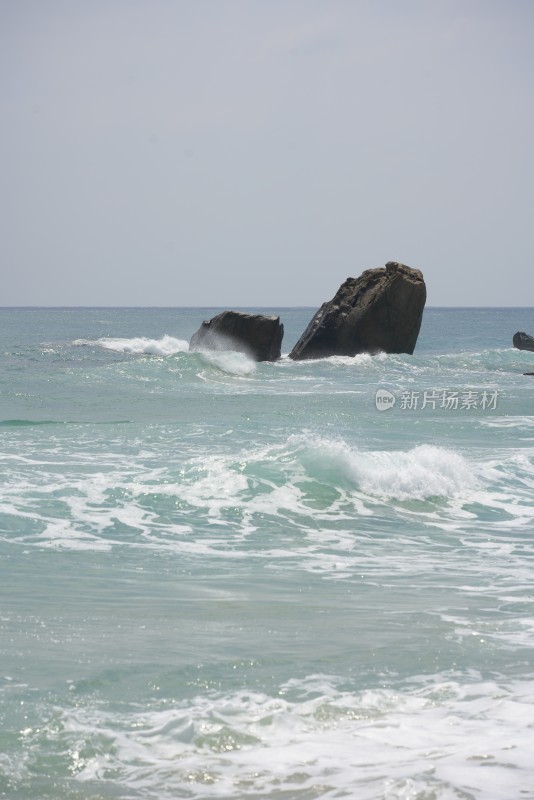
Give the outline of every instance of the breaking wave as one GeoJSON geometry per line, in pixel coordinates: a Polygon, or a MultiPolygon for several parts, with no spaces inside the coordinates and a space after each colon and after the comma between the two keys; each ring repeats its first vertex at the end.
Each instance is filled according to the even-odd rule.
{"type": "Polygon", "coordinates": [[[441,447],[430,445],[420,445],[408,451],[366,451],[352,448],[343,442],[321,439],[291,437],[297,446],[302,449],[305,461],[313,463],[319,470],[333,468],[343,473],[364,493],[373,496],[403,500],[445,497],[452,497],[476,486],[476,478],[466,459],[459,454],[441,447]]]}
{"type": "Polygon", "coordinates": [[[113,338],[103,337],[97,340],[91,340],[79,339],[73,342],[74,345],[96,346],[119,353],[132,354],[144,354],[160,356],[167,356],[182,352],[186,352],[190,349],[187,341],[174,338],[168,335],[165,335],[159,339],[152,339],[144,337],[122,338],[113,338]]]}
{"type": "MultiPolygon", "coordinates": [[[[111,338],[105,337],[95,340],[78,339],[72,343],[77,346],[95,346],[112,352],[136,355],[151,355],[163,357],[171,356],[180,353],[190,353],[188,341],[165,335],[159,339],[152,339],[144,337],[122,338],[111,338]]],[[[251,374],[256,370],[256,362],[245,353],[229,350],[204,350],[191,353],[195,361],[215,368],[220,371],[231,375],[244,376],[251,374]]]]}
{"type": "Polygon", "coordinates": [[[197,353],[201,360],[211,366],[213,366],[225,373],[240,376],[246,376],[255,372],[257,368],[256,362],[246,354],[236,351],[212,351],[204,350],[197,353]]]}
{"type": "Polygon", "coordinates": [[[252,450],[198,454],[196,448],[184,453],[179,429],[161,441],[154,452],[134,450],[129,454],[115,448],[104,430],[91,429],[85,436],[80,428],[77,452],[63,451],[56,436],[50,443],[43,433],[43,446],[25,459],[16,451],[0,455],[7,476],[0,505],[0,518],[5,522],[2,537],[36,547],[104,551],[121,545],[236,558],[245,557],[252,550],[286,560],[297,555],[306,569],[315,564],[329,570],[334,561],[352,565],[357,537],[392,536],[394,531],[420,531],[421,536],[436,528],[456,536],[477,530],[481,524],[499,537],[504,529],[528,527],[534,517],[531,498],[534,487],[534,460],[526,455],[480,462],[440,446],[422,445],[406,450],[363,450],[345,442],[304,433],[291,435],[285,443],[252,450]],[[58,460],[65,465],[65,474],[59,479],[54,465],[58,460]],[[279,536],[292,547],[281,551],[279,536]],[[336,555],[325,553],[332,542],[336,555]]]}

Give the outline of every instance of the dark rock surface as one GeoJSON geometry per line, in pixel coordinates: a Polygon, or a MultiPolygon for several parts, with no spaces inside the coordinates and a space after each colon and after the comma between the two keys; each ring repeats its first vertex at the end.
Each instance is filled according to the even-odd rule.
{"type": "Polygon", "coordinates": [[[513,337],[513,344],[517,349],[524,350],[534,351],[534,337],[530,336],[524,332],[516,332],[513,337]]]}
{"type": "Polygon", "coordinates": [[[197,331],[193,335],[190,341],[190,350],[233,350],[245,353],[257,361],[274,361],[280,357],[284,328],[278,316],[267,316],[226,310],[209,320],[205,320],[197,331]]]}
{"type": "Polygon", "coordinates": [[[388,262],[384,268],[365,270],[359,278],[347,278],[331,301],[324,303],[315,315],[290,354],[291,358],[298,360],[340,355],[352,356],[362,352],[413,353],[419,332],[426,298],[426,288],[422,272],[397,262],[388,262]]]}

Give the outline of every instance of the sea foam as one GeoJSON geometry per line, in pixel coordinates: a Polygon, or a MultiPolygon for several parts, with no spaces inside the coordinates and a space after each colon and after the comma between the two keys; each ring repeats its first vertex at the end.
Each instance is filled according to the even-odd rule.
{"type": "MultiPolygon", "coordinates": [[[[534,686],[528,682],[509,686],[488,681],[461,683],[450,676],[438,674],[406,688],[379,688],[353,692],[336,688],[335,677],[313,675],[281,685],[275,695],[250,690],[193,697],[189,702],[147,711],[116,712],[90,707],[65,711],[53,721],[55,742],[77,782],[105,786],[113,795],[124,787],[136,786],[144,797],[169,800],[180,795],[203,800],[210,797],[329,798],[352,796],[367,800],[378,798],[420,798],[485,797],[499,800],[530,795],[531,751],[528,727],[532,712],[534,686]]],[[[29,748],[42,746],[40,740],[48,731],[26,732],[29,748]]]]}
{"type": "Polygon", "coordinates": [[[164,335],[159,339],[152,339],[144,337],[122,338],[113,338],[103,337],[94,341],[79,339],[74,342],[75,345],[95,345],[105,349],[120,353],[131,354],[144,354],[162,356],[168,356],[180,352],[187,352],[189,349],[188,341],[177,339],[168,335],[164,335]]]}
{"type": "Polygon", "coordinates": [[[199,351],[198,354],[205,363],[211,366],[214,366],[221,371],[228,374],[240,376],[246,376],[255,372],[257,367],[255,361],[244,353],[236,351],[199,351]]]}
{"type": "Polygon", "coordinates": [[[407,451],[394,450],[374,451],[351,447],[344,442],[307,436],[295,436],[289,438],[289,444],[294,443],[303,453],[304,462],[316,469],[337,470],[356,485],[363,493],[378,497],[395,498],[399,500],[454,496],[477,485],[475,474],[466,459],[458,453],[445,448],[432,445],[419,445],[407,451]]]}

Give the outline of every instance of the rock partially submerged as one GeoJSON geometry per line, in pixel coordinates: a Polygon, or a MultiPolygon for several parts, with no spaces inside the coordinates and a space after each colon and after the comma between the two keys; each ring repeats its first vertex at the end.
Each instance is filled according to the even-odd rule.
{"type": "Polygon", "coordinates": [[[524,332],[516,332],[513,337],[513,345],[518,349],[523,350],[534,351],[534,337],[529,335],[524,332]]]}
{"type": "Polygon", "coordinates": [[[279,358],[281,354],[281,345],[284,329],[279,317],[226,310],[209,320],[203,321],[202,325],[193,335],[190,342],[190,350],[232,350],[245,353],[257,361],[273,361],[279,358]]]}
{"type": "Polygon", "coordinates": [[[353,356],[361,352],[413,353],[420,329],[426,297],[426,286],[421,272],[398,262],[389,262],[382,268],[365,270],[359,278],[348,278],[341,286],[332,300],[322,305],[291,352],[289,357],[299,360],[341,355],[353,356]]]}

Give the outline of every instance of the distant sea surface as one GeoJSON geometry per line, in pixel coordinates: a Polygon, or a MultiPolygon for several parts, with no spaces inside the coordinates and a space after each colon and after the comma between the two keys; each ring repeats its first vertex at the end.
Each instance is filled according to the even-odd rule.
{"type": "MultiPolygon", "coordinates": [[[[0,797],[10,800],[246,800],[338,800],[526,800],[534,797],[534,376],[534,354],[512,348],[514,331],[534,332],[534,309],[427,309],[415,354],[342,357],[302,362],[254,363],[240,353],[190,353],[187,342],[200,323],[219,309],[30,309],[0,309],[0,797]]],[[[287,353],[307,324],[314,309],[264,309],[281,315],[286,331],[282,350],[287,353]]]]}

